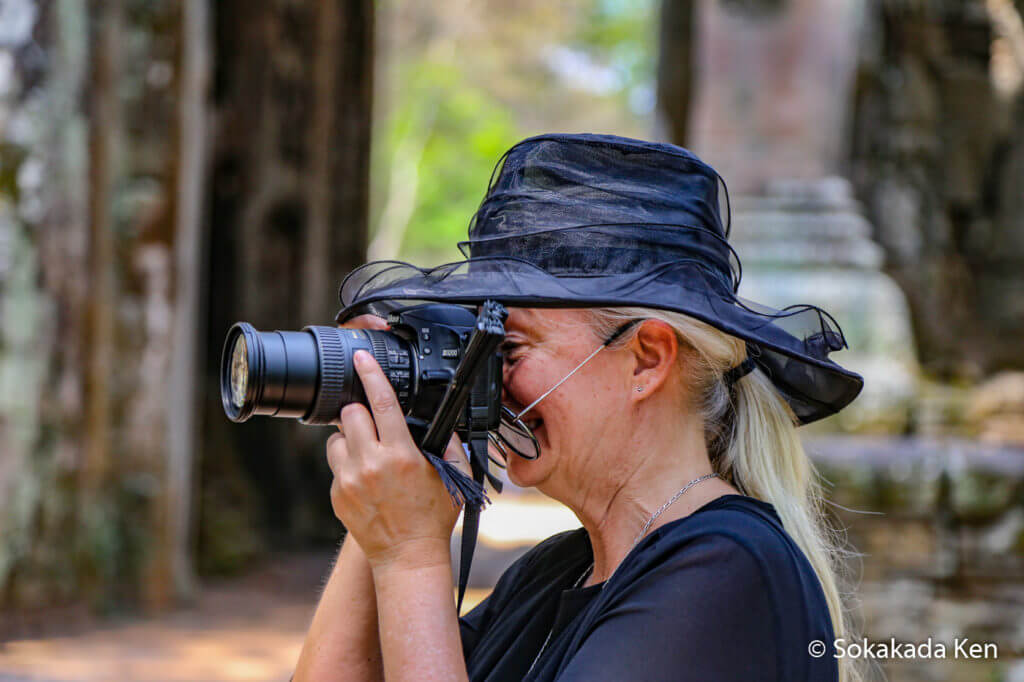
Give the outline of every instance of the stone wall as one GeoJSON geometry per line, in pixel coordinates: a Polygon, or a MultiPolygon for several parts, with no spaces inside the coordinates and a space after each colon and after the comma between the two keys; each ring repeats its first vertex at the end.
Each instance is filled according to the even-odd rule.
{"type": "Polygon", "coordinates": [[[851,562],[851,570],[861,578],[857,591],[864,634],[871,642],[926,643],[931,636],[933,642],[947,645],[946,658],[870,661],[878,665],[869,679],[879,679],[882,670],[890,682],[1012,682],[1024,681],[1024,449],[984,445],[957,439],[867,439],[862,437],[809,440],[808,449],[823,475],[834,485],[828,498],[848,509],[834,508],[840,525],[847,529],[849,543],[863,556],[851,562]],[[956,637],[997,644],[998,659],[968,660],[953,658],[956,637]]]}

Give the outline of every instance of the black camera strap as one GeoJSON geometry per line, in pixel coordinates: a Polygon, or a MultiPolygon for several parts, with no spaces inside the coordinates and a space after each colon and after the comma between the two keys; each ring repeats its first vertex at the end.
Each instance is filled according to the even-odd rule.
{"type": "Polygon", "coordinates": [[[488,438],[485,423],[477,423],[477,416],[473,414],[470,396],[478,376],[485,366],[487,358],[492,357],[504,336],[503,323],[507,313],[502,305],[488,300],[481,307],[473,334],[469,338],[463,357],[433,419],[429,424],[420,444],[421,450],[435,468],[455,503],[464,505],[463,528],[460,558],[459,592],[457,610],[461,610],[479,529],[479,517],[482,507],[489,502],[484,487],[484,481],[489,479],[500,493],[502,482],[489,475],[487,454],[488,438]],[[472,478],[452,464],[437,453],[443,453],[456,427],[457,417],[462,410],[466,410],[466,434],[472,478]]]}
{"type": "MultiPolygon", "coordinates": [[[[480,516],[482,505],[473,505],[467,504],[464,508],[461,539],[458,589],[457,614],[461,614],[462,605],[469,578],[473,557],[478,536],[480,516]]],[[[488,478],[495,482],[488,469],[488,462],[487,453],[488,441],[486,431],[479,433],[471,430],[469,434],[469,459],[472,471],[473,480],[483,486],[484,480],[488,478]]],[[[500,480],[495,488],[500,492],[500,480]]]]}

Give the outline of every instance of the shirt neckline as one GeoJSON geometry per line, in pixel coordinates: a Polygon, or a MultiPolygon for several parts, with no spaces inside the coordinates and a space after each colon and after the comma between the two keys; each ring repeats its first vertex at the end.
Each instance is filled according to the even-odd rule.
{"type": "MultiPolygon", "coordinates": [[[[701,512],[709,510],[734,499],[747,501],[761,507],[775,519],[779,520],[776,510],[771,504],[750,496],[736,493],[728,493],[708,501],[686,516],[671,521],[657,528],[649,533],[637,543],[623,559],[619,566],[627,562],[634,553],[649,542],[651,538],[663,535],[670,529],[682,524],[701,512]]],[[[567,594],[576,597],[600,592],[609,581],[607,580],[591,585],[577,588],[571,587],[562,590],[562,594],[567,594]]],[[[593,555],[589,537],[585,529],[581,528],[580,530],[586,544],[589,564],[593,562],[593,555]]]]}

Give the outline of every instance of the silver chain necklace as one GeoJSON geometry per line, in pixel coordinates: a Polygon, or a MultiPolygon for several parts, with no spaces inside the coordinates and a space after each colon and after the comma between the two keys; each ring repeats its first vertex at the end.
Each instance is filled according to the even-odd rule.
{"type": "MultiPolygon", "coordinates": [[[[692,480],[679,490],[654,513],[647,521],[631,545],[630,553],[644,537],[655,520],[694,485],[711,478],[718,477],[717,473],[712,472],[692,480]]],[[[549,644],[554,628],[553,624],[540,650],[534,659],[526,675],[529,676],[549,644]]],[[[574,584],[572,589],[578,588],[590,574],[594,566],[593,561],[574,584]]],[[[601,584],[601,590],[603,590],[619,566],[616,566],[611,575],[601,584]]]]}

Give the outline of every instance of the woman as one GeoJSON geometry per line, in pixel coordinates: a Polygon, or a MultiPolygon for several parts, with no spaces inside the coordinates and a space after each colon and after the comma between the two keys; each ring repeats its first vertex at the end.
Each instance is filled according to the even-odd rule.
{"type": "MultiPolygon", "coordinates": [[[[826,358],[846,343],[818,308],[755,309],[734,295],[740,279],[719,213],[717,173],[684,149],[599,135],[551,135],[528,139],[507,152],[471,225],[467,261],[424,271],[398,263],[368,264],[345,279],[340,322],[384,328],[378,314],[411,301],[432,300],[471,304],[491,298],[510,306],[504,355],[504,402],[535,434],[540,452],[508,454],[508,478],[562,502],[575,512],[583,528],[546,539],[506,571],[489,598],[460,620],[452,601],[449,543],[457,512],[432,467],[414,447],[391,387],[372,358],[362,353],[354,360],[371,408],[351,404],[342,409],[342,428],[328,440],[333,508],[349,532],[313,620],[294,679],[583,680],[850,680],[856,673],[834,655],[833,640],[846,634],[834,569],[839,554],[820,516],[820,493],[794,427],[830,415],[856,398],[863,381],[826,358]]],[[[453,441],[445,458],[465,467],[461,448],[453,441]]]]}

